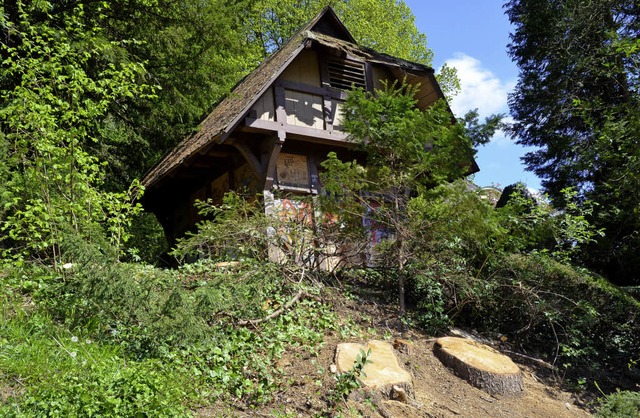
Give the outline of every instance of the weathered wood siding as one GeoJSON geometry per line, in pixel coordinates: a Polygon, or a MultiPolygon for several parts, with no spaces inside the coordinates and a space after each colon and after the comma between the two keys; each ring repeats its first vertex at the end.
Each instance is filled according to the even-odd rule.
{"type": "Polygon", "coordinates": [[[372,65],[371,68],[372,75],[371,75],[373,83],[374,89],[384,89],[384,82],[392,83],[395,78],[391,72],[385,67],[378,65],[372,65]]]}
{"type": "Polygon", "coordinates": [[[321,87],[320,68],[316,51],[312,50],[305,50],[288,66],[281,76],[282,79],[293,82],[311,85],[317,87],[321,87]]]}
{"type": "Polygon", "coordinates": [[[332,101],[332,114],[333,126],[334,130],[339,131],[343,131],[343,121],[344,117],[343,112],[344,102],[334,99],[332,101]]]}
{"type": "MultiPolygon", "coordinates": [[[[323,97],[307,93],[290,90],[285,90],[285,102],[286,122],[291,125],[308,127],[316,129],[324,129],[323,106],[323,97]]],[[[320,68],[316,51],[310,50],[306,50],[301,53],[287,68],[280,77],[283,80],[295,83],[317,87],[321,86],[320,68]]]]}
{"type": "Polygon", "coordinates": [[[275,109],[273,89],[271,86],[260,98],[253,107],[251,112],[252,116],[258,119],[266,120],[271,121],[275,121],[275,109]]]}
{"type": "Polygon", "coordinates": [[[285,104],[286,120],[288,124],[299,126],[304,126],[316,129],[324,129],[323,106],[323,98],[322,96],[305,93],[289,90],[285,90],[285,104]]]}

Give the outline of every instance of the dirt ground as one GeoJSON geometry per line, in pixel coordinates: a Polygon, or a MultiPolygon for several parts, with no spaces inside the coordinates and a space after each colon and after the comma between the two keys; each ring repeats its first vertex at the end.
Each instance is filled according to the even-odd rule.
{"type": "Polygon", "coordinates": [[[489,395],[452,374],[433,354],[434,337],[413,330],[400,334],[394,324],[395,311],[392,306],[375,302],[370,297],[350,299],[337,299],[332,301],[343,324],[357,324],[367,335],[342,338],[337,331],[327,335],[324,344],[311,354],[309,349],[298,348],[287,353],[278,362],[284,384],[271,403],[254,408],[242,404],[228,405],[215,405],[196,411],[202,417],[367,417],[375,418],[428,417],[446,418],[455,417],[484,418],[509,417],[562,418],[591,416],[571,393],[566,392],[551,383],[547,369],[532,362],[525,364],[516,357],[511,358],[522,370],[525,390],[523,395],[515,398],[489,395]],[[337,344],[343,342],[365,342],[369,339],[394,339],[398,336],[410,342],[409,353],[396,352],[400,363],[412,374],[414,395],[407,403],[385,400],[379,394],[364,390],[359,390],[352,394],[347,401],[332,403],[331,396],[335,383],[335,376],[331,372],[337,344]]]}

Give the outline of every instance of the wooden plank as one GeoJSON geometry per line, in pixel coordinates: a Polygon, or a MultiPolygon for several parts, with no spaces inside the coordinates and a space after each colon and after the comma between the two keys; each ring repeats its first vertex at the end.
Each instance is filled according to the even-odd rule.
{"type": "Polygon", "coordinates": [[[331,97],[328,94],[323,97],[323,113],[325,125],[325,129],[331,131],[333,130],[333,125],[335,117],[335,112],[333,108],[333,105],[331,97]]]}
{"type": "Polygon", "coordinates": [[[263,130],[276,132],[281,131],[285,132],[287,136],[290,134],[308,137],[310,143],[311,142],[334,143],[347,142],[348,135],[346,133],[334,130],[330,131],[286,124],[282,124],[275,122],[251,118],[245,118],[245,125],[248,127],[263,130]]]}
{"type": "Polygon", "coordinates": [[[278,84],[287,90],[293,90],[306,93],[323,96],[328,95],[332,98],[342,100],[346,100],[349,92],[329,87],[321,87],[311,86],[311,85],[284,80],[280,80],[278,84]]]}
{"type": "Polygon", "coordinates": [[[376,89],[384,89],[384,82],[389,82],[393,77],[389,70],[384,67],[377,65],[371,65],[371,74],[373,81],[373,87],[376,89]]]}
{"type": "Polygon", "coordinates": [[[374,85],[372,73],[372,67],[371,63],[367,62],[365,62],[365,76],[366,90],[369,91],[373,91],[374,87],[374,85]]]}
{"type": "Polygon", "coordinates": [[[282,126],[286,123],[287,116],[285,108],[286,104],[285,90],[281,83],[277,83],[275,87],[275,94],[276,116],[276,122],[282,126]]]}
{"type": "Polygon", "coordinates": [[[321,83],[320,79],[318,58],[316,52],[312,50],[305,50],[291,63],[281,75],[281,79],[293,82],[311,85],[319,87],[321,83]]]}
{"type": "Polygon", "coordinates": [[[308,189],[310,188],[310,177],[308,159],[306,155],[301,154],[283,153],[281,152],[278,157],[276,169],[278,186],[283,186],[296,187],[308,189]]]}
{"type": "Polygon", "coordinates": [[[332,121],[334,130],[342,131],[343,121],[342,109],[344,105],[344,103],[340,101],[336,101],[334,100],[332,104],[332,121]]]}
{"type": "Polygon", "coordinates": [[[291,125],[311,127],[317,129],[324,129],[324,122],[322,106],[322,96],[309,94],[290,90],[285,90],[285,102],[286,122],[291,125]]]}
{"type": "MultiPolygon", "coordinates": [[[[255,103],[270,86],[267,82],[248,104],[244,107],[242,111],[237,113],[236,117],[229,123],[225,129],[225,133],[229,135],[242,120],[246,114],[251,108],[255,103]]],[[[307,42],[302,42],[292,53],[290,59],[295,59],[307,46],[307,42]]],[[[278,69],[274,77],[279,77],[286,68],[286,64],[278,69]]],[[[226,140],[227,136],[223,135],[218,142],[221,143],[226,140]]],[[[276,111],[276,113],[276,119],[278,116],[276,111]]]]}
{"type": "Polygon", "coordinates": [[[257,118],[267,120],[275,120],[275,109],[274,100],[273,89],[268,89],[260,98],[255,104],[251,111],[253,115],[257,118]]]}
{"type": "MultiPolygon", "coordinates": [[[[264,176],[263,191],[269,191],[272,189],[276,176],[276,169],[278,157],[284,143],[286,139],[286,134],[282,131],[278,131],[278,135],[277,139],[274,143],[269,155],[267,164],[265,170],[264,176]]],[[[276,122],[275,125],[279,125],[276,122]]]]}
{"type": "Polygon", "coordinates": [[[440,97],[440,96],[437,92],[433,91],[431,93],[425,96],[418,100],[418,107],[422,109],[426,109],[427,108],[437,101],[440,97]]]}

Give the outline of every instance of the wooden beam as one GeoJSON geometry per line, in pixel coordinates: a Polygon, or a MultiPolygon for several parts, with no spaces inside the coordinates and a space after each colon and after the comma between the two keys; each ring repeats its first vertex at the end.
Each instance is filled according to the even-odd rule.
{"type": "Polygon", "coordinates": [[[348,92],[325,85],[323,87],[319,87],[307,84],[285,80],[280,80],[278,83],[282,88],[288,90],[292,90],[316,95],[321,96],[328,96],[335,99],[340,100],[346,100],[348,96],[348,92]]]}
{"type": "Polygon", "coordinates": [[[273,147],[268,158],[264,173],[264,178],[263,191],[270,192],[273,186],[275,180],[276,174],[276,170],[277,160],[283,145],[286,139],[286,134],[282,131],[278,131],[278,135],[273,147]]]}
{"type": "Polygon", "coordinates": [[[242,155],[254,172],[257,178],[261,178],[263,174],[263,167],[262,165],[256,156],[249,148],[244,142],[239,142],[238,140],[234,140],[230,142],[242,155]]]}
{"type": "Polygon", "coordinates": [[[333,127],[334,117],[335,113],[332,108],[332,101],[331,96],[327,94],[323,98],[323,108],[324,126],[327,131],[333,131],[333,127]]]}
{"type": "Polygon", "coordinates": [[[308,138],[309,142],[315,142],[333,144],[344,146],[349,143],[347,134],[343,132],[334,130],[331,131],[287,124],[286,123],[282,124],[278,122],[264,120],[251,118],[245,118],[245,126],[256,129],[275,132],[281,132],[287,136],[292,135],[296,135],[308,138]]]}

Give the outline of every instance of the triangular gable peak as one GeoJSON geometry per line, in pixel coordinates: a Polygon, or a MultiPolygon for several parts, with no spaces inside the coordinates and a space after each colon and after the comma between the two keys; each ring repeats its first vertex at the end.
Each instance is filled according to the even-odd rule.
{"type": "Polygon", "coordinates": [[[268,196],[274,188],[294,193],[318,193],[319,165],[329,151],[336,151],[350,157],[351,145],[341,126],[341,108],[353,84],[369,90],[382,87],[382,81],[406,80],[412,84],[419,84],[418,105],[424,109],[443,96],[430,67],[392,57],[358,45],[332,9],[327,7],[236,86],[203,121],[198,132],[186,138],[147,173],[142,182],[146,189],[144,205],[158,217],[170,239],[179,236],[195,224],[197,217],[192,205],[195,199],[220,199],[223,193],[231,189],[246,189],[268,196]]]}
{"type": "Polygon", "coordinates": [[[306,30],[317,33],[326,35],[338,39],[356,44],[356,41],[343,23],[330,6],[327,6],[307,25],[306,30]]]}

